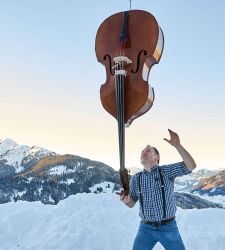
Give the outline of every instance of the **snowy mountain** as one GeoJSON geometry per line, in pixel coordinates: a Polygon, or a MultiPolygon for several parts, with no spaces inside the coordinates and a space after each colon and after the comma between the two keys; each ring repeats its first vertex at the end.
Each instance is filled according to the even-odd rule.
{"type": "Polygon", "coordinates": [[[4,154],[9,150],[13,149],[19,145],[14,141],[8,138],[4,140],[1,140],[0,138],[0,155],[3,155],[4,154]]]}
{"type": "Polygon", "coordinates": [[[57,155],[56,153],[40,147],[36,146],[19,145],[14,141],[10,139],[6,139],[4,140],[0,140],[0,177],[11,175],[15,173],[19,173],[30,168],[33,164],[38,162],[38,161],[44,157],[57,155]]]}
{"type": "MultiPolygon", "coordinates": [[[[114,192],[115,190],[119,191],[121,187],[119,173],[109,166],[101,162],[92,160],[78,156],[69,154],[61,155],[51,151],[35,146],[30,147],[25,145],[19,145],[12,140],[8,139],[1,142],[0,146],[1,150],[0,161],[0,203],[4,203],[21,200],[30,201],[40,201],[45,204],[58,204],[60,200],[67,198],[71,195],[79,193],[91,193],[89,192],[99,193],[103,192],[110,193],[114,192]]],[[[177,205],[183,208],[192,208],[219,207],[219,205],[211,203],[193,195],[188,196],[183,193],[176,194],[177,201],[177,205]]]]}
{"type": "Polygon", "coordinates": [[[208,169],[195,169],[191,174],[182,176],[175,179],[175,190],[179,192],[181,191],[184,192],[189,192],[195,188],[201,181],[211,176],[212,176],[221,171],[221,169],[210,170],[208,169]]]}
{"type": "Polygon", "coordinates": [[[42,158],[36,163],[35,163],[26,170],[14,175],[0,179],[0,203],[5,203],[5,202],[21,200],[34,201],[40,201],[45,204],[56,204],[61,200],[66,198],[73,194],[85,192],[87,193],[93,191],[99,192],[104,190],[100,189],[102,188],[94,190],[94,185],[104,182],[109,182],[105,185],[112,183],[109,188],[113,187],[118,189],[120,187],[119,174],[112,168],[102,163],[73,155],[53,155],[42,158]]]}
{"type": "Polygon", "coordinates": [[[84,192],[95,192],[97,193],[112,190],[115,188],[119,189],[120,185],[119,174],[112,168],[103,163],[97,161],[93,161],[88,159],[73,155],[61,155],[43,148],[35,146],[18,145],[17,143],[10,139],[5,140],[0,142],[0,203],[6,203],[12,201],[24,200],[31,201],[40,201],[45,204],[56,204],[61,200],[66,198],[73,194],[84,192]],[[105,181],[107,188],[94,186],[105,181]]]}
{"type": "MultiPolygon", "coordinates": [[[[182,176],[175,179],[175,191],[180,192],[189,192],[197,186],[200,182],[206,178],[214,175],[223,170],[224,169],[217,169],[213,170],[205,169],[195,169],[191,174],[182,176]]],[[[143,170],[142,168],[135,167],[131,167],[129,168],[128,169],[130,174],[132,175],[143,170]]]]}
{"type": "Polygon", "coordinates": [[[209,199],[204,199],[204,198],[200,196],[196,196],[189,193],[187,193],[175,192],[176,205],[184,209],[191,209],[196,208],[200,209],[207,208],[225,208],[225,205],[221,200],[213,201],[209,199]]]}
{"type": "MultiPolygon", "coordinates": [[[[140,221],[138,214],[139,205],[137,203],[132,209],[120,202],[118,197],[115,193],[87,194],[81,194],[72,195],[68,198],[59,202],[57,206],[45,205],[39,201],[33,202],[19,201],[16,203],[8,203],[0,205],[0,227],[1,231],[0,242],[0,249],[5,250],[99,250],[131,250],[136,235],[140,221]]],[[[225,214],[224,210],[217,208],[184,210],[178,207],[176,215],[176,219],[179,230],[187,250],[223,250],[225,245],[225,232],[224,228],[225,214]]],[[[157,243],[153,250],[164,250],[161,244],[157,243]]]]}
{"type": "Polygon", "coordinates": [[[223,170],[214,175],[204,179],[197,185],[196,186],[192,191],[194,193],[204,194],[208,194],[209,196],[220,195],[225,195],[225,170],[223,170]]]}

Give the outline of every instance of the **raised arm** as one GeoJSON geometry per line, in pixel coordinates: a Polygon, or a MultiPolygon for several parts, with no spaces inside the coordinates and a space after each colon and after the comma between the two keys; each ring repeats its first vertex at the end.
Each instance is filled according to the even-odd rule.
{"type": "Polygon", "coordinates": [[[185,164],[189,170],[192,170],[196,168],[196,164],[193,158],[192,157],[181,144],[180,141],[178,134],[169,129],[168,130],[170,134],[170,140],[163,138],[166,141],[171,145],[175,147],[178,152],[181,156],[185,164]]]}

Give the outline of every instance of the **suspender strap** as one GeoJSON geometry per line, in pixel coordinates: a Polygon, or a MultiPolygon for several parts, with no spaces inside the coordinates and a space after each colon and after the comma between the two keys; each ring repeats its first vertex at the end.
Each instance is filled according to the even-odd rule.
{"type": "MultiPolygon", "coordinates": [[[[165,197],[164,182],[162,173],[161,168],[162,167],[158,167],[159,171],[161,186],[160,184],[161,188],[163,201],[163,219],[167,218],[166,217],[166,201],[165,197]]],[[[138,175],[138,191],[140,203],[142,211],[143,217],[145,218],[144,214],[143,203],[143,198],[141,192],[141,180],[140,182],[142,172],[141,171],[138,175]]]]}
{"type": "Polygon", "coordinates": [[[161,167],[159,167],[159,171],[161,183],[161,187],[163,202],[163,219],[167,218],[166,217],[166,204],[165,193],[165,189],[163,177],[161,167]]]}
{"type": "Polygon", "coordinates": [[[141,181],[140,180],[142,172],[141,171],[138,175],[138,191],[140,203],[142,211],[143,216],[145,219],[144,213],[143,204],[143,200],[141,192],[141,181]]]}

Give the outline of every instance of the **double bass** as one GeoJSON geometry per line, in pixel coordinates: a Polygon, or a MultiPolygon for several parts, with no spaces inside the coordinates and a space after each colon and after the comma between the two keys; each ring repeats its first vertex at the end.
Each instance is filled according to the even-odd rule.
{"type": "Polygon", "coordinates": [[[125,167],[125,127],[129,127],[134,120],[149,111],[153,104],[155,97],[154,90],[148,82],[151,67],[159,62],[163,51],[164,43],[164,38],[163,33],[154,16],[147,11],[139,10],[130,10],[111,15],[102,22],[97,31],[95,43],[95,49],[97,60],[106,67],[106,82],[100,86],[100,96],[101,102],[105,110],[113,116],[117,120],[118,124],[119,153],[120,165],[120,178],[123,190],[120,194],[129,195],[129,180],[128,171],[125,167]]]}

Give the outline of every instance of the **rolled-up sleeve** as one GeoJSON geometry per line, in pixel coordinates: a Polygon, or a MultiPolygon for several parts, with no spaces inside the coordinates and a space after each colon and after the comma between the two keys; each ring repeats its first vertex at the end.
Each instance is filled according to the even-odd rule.
{"type": "Polygon", "coordinates": [[[167,173],[170,177],[171,178],[177,178],[175,177],[186,175],[192,173],[192,170],[189,170],[185,164],[184,161],[180,161],[182,162],[179,162],[171,164],[165,165],[164,168],[167,173]]]}
{"type": "Polygon", "coordinates": [[[137,174],[136,174],[132,176],[129,183],[129,191],[130,191],[129,193],[131,198],[136,202],[138,201],[137,185],[137,174]]]}

